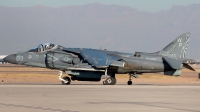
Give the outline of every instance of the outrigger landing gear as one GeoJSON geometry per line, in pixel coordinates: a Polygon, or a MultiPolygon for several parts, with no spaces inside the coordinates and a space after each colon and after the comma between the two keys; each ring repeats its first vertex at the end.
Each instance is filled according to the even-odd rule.
{"type": "Polygon", "coordinates": [[[103,85],[115,85],[116,83],[116,81],[115,74],[112,74],[109,78],[107,74],[107,68],[105,71],[105,76],[107,78],[103,81],[103,85]]]}
{"type": "Polygon", "coordinates": [[[62,78],[63,71],[59,71],[58,77],[60,81],[61,79],[62,84],[67,85],[69,85],[71,83],[71,79],[67,76],[66,76],[62,78]]]}
{"type": "Polygon", "coordinates": [[[129,81],[127,83],[128,85],[132,85],[132,77],[137,78],[138,78],[138,75],[135,73],[131,74],[133,73],[129,74],[129,81]]]}

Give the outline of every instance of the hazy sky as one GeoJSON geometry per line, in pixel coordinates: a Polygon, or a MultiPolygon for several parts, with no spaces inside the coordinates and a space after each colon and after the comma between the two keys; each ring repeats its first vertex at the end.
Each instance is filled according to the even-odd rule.
{"type": "Polygon", "coordinates": [[[163,9],[163,10],[167,10],[171,8],[174,5],[184,5],[184,6],[196,3],[199,4],[200,2],[200,0],[0,0],[0,6],[13,7],[27,7],[31,6],[40,5],[51,7],[55,7],[55,8],[64,6],[75,5],[84,5],[90,3],[99,2],[97,3],[108,4],[124,5],[129,6],[133,8],[136,8],[141,11],[156,12],[163,9]]]}

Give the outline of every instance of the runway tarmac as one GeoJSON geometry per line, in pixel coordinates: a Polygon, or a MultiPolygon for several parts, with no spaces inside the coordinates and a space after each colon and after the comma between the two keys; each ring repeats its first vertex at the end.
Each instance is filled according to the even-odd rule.
{"type": "Polygon", "coordinates": [[[145,85],[135,84],[130,86],[126,85],[114,85],[110,86],[106,85],[80,85],[82,84],[70,85],[49,84],[45,85],[5,85],[1,84],[0,87],[0,111],[3,112],[200,112],[200,86],[188,86],[158,85],[145,85]]]}

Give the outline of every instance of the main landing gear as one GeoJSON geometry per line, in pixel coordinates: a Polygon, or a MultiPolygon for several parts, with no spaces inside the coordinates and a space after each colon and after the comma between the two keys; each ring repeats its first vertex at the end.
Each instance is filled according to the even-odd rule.
{"type": "Polygon", "coordinates": [[[115,75],[114,73],[109,76],[111,77],[108,77],[107,72],[107,68],[105,71],[105,75],[106,79],[103,81],[103,85],[115,85],[116,84],[116,80],[115,75]]]}
{"type": "Polygon", "coordinates": [[[116,78],[114,77],[107,77],[109,78],[105,78],[107,79],[103,81],[103,85],[115,85],[116,83],[116,78]]]}
{"type": "Polygon", "coordinates": [[[129,74],[129,81],[127,83],[128,85],[132,85],[132,78],[134,77],[135,78],[139,78],[137,74],[136,73],[133,73],[129,74]]]}
{"type": "Polygon", "coordinates": [[[60,81],[61,79],[62,84],[65,85],[69,85],[71,83],[71,79],[67,76],[65,76],[62,78],[63,71],[59,71],[58,77],[60,81]]]}

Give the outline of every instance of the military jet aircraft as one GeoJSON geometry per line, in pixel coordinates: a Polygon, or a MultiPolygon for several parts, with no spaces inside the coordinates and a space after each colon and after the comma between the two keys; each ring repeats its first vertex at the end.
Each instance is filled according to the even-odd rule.
{"type": "Polygon", "coordinates": [[[121,73],[122,74],[129,74],[129,79],[127,83],[128,85],[132,85],[132,77],[138,78],[138,74],[147,73],[160,73],[166,75],[174,76],[178,76],[181,74],[182,66],[184,66],[190,70],[194,70],[189,64],[195,63],[195,60],[191,59],[185,59],[186,52],[188,44],[190,37],[190,33],[185,33],[181,35],[160,51],[153,53],[136,52],[134,53],[127,53],[97,49],[79,48],[68,48],[50,43],[41,44],[25,52],[10,55],[4,58],[4,60],[10,63],[15,64],[25,65],[29,66],[46,68],[59,70],[59,78],[63,84],[70,84],[71,80],[86,81],[100,81],[103,74],[106,78],[103,82],[104,85],[115,85],[116,81],[115,74],[121,73]],[[63,72],[66,72],[71,78],[67,76],[62,77],[63,72]]]}

